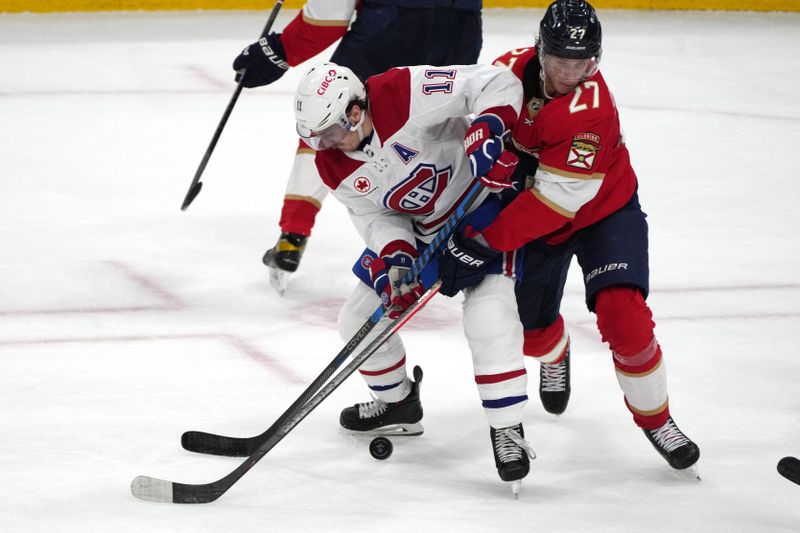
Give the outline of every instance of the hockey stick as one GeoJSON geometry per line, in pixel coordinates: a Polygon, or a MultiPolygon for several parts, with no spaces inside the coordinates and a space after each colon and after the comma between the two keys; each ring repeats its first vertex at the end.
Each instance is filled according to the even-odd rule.
{"type": "MultiPolygon", "coordinates": [[[[185,211],[201,191],[202,186],[201,177],[231,113],[237,101],[242,90],[245,77],[247,72],[245,68],[241,73],[237,86],[227,106],[212,138],[208,146],[182,203],[181,210],[185,211]]],[[[261,39],[267,36],[273,24],[275,19],[285,0],[276,0],[275,4],[268,20],[260,36],[261,39]]]]}
{"type": "MultiPolygon", "coordinates": [[[[197,431],[186,431],[181,438],[181,443],[184,449],[199,453],[229,456],[248,456],[261,446],[283,423],[285,418],[308,401],[354,351],[363,339],[368,335],[384,314],[384,306],[379,306],[373,314],[360,328],[328,365],[284,413],[263,433],[250,437],[232,437],[197,431]]],[[[481,189],[481,183],[476,181],[470,188],[467,193],[428,246],[422,252],[402,281],[408,283],[419,274],[462,219],[481,189]]]]}
{"type": "Polygon", "coordinates": [[[328,396],[348,377],[415,314],[437,293],[442,281],[438,281],[423,294],[418,301],[408,308],[395,320],[389,323],[374,340],[343,369],[330,380],[324,387],[297,410],[283,420],[275,432],[271,433],[245,461],[229,474],[214,482],[203,484],[183,484],[146,476],[138,476],[131,482],[131,491],[134,496],[142,500],[169,503],[208,503],[216,500],[229,489],[328,396]]]}

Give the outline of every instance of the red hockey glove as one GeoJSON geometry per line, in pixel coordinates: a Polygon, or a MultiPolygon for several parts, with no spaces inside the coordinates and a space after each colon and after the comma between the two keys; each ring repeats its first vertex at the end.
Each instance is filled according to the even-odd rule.
{"type": "Polygon", "coordinates": [[[374,289],[380,298],[383,305],[387,310],[389,318],[395,319],[406,309],[418,300],[424,291],[416,277],[407,283],[400,283],[413,263],[413,258],[405,254],[395,254],[391,256],[376,258],[370,265],[370,274],[374,289]]]}
{"type": "Polygon", "coordinates": [[[480,180],[485,186],[495,190],[507,188],[513,186],[510,178],[515,171],[518,159],[515,155],[504,151],[503,141],[504,127],[502,122],[497,116],[488,114],[478,116],[472,123],[465,136],[465,151],[470,163],[470,167],[473,177],[480,180]]]}

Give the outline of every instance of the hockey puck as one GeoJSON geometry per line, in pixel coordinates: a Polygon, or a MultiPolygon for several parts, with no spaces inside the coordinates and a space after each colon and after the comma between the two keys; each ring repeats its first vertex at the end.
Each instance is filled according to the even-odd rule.
{"type": "Polygon", "coordinates": [[[800,461],[797,457],[787,456],[780,460],[777,465],[777,469],[780,474],[787,479],[797,484],[800,484],[800,461]]]}
{"type": "Polygon", "coordinates": [[[393,446],[390,440],[385,437],[376,437],[370,442],[369,449],[371,456],[378,460],[384,460],[390,457],[393,451],[393,446]]]}

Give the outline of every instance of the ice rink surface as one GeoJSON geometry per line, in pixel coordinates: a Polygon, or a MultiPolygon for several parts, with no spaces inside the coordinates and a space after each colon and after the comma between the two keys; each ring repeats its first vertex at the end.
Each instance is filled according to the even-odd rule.
{"type": "MultiPolygon", "coordinates": [[[[573,391],[569,409],[561,418],[544,413],[537,396],[538,366],[528,361],[530,399],[524,424],[538,457],[517,501],[497,476],[460,321],[460,299],[437,298],[404,332],[409,363],[424,366],[425,435],[396,443],[393,457],[382,463],[370,458],[366,441],[338,433],[338,410],[368,397],[359,377],[351,378],[217,502],[202,507],[139,502],[128,492],[132,477],[142,474],[188,483],[217,480],[239,464],[240,459],[198,456],[182,450],[178,437],[188,428],[248,436],[266,429],[344,345],[334,329],[336,312],[354,283],[348,268],[362,246],[342,206],[328,199],[302,264],[282,299],[269,287],[260,254],[274,243],[283,190],[295,147],[291,98],[302,67],[268,88],[244,92],[204,175],[205,189],[185,213],[178,206],[234,88],[230,63],[240,48],[253,41],[265,24],[266,12],[0,15],[0,486],[0,532],[379,531],[636,531],[771,532],[800,530],[800,488],[777,475],[775,464],[784,455],[800,455],[800,282],[798,132],[800,128],[800,14],[600,11],[605,36],[602,69],[618,103],[651,228],[651,303],[669,371],[671,407],[677,423],[701,446],[700,483],[673,473],[636,428],[622,402],[609,353],[583,304],[581,278],[573,268],[562,310],[573,338],[573,391]]],[[[530,45],[542,10],[487,10],[482,61],[490,61],[505,50],[530,45]]],[[[293,14],[286,12],[275,23],[282,29],[293,14]]]]}

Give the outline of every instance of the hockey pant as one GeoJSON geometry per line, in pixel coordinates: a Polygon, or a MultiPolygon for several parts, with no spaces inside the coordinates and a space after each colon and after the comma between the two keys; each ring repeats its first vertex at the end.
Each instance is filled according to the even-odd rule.
{"type": "MultiPolygon", "coordinates": [[[[501,275],[488,275],[479,286],[466,290],[463,306],[463,324],[468,343],[472,353],[474,372],[480,398],[490,425],[497,429],[521,423],[526,399],[527,376],[521,355],[522,345],[522,329],[518,319],[514,297],[514,279],[501,275]]],[[[396,333],[360,367],[359,371],[374,396],[386,402],[398,402],[410,392],[411,384],[406,371],[406,353],[400,336],[396,333]]],[[[379,298],[371,288],[359,282],[340,311],[338,323],[339,332],[343,340],[348,341],[380,304],[379,298]]],[[[365,347],[389,321],[385,316],[361,344],[365,347]]]]}

